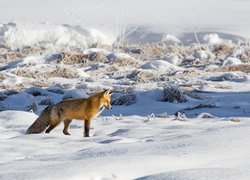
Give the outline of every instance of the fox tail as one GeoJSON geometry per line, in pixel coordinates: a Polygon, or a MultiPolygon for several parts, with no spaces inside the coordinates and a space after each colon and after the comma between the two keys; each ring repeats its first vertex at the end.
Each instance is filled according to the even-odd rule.
{"type": "Polygon", "coordinates": [[[51,119],[52,106],[48,106],[48,107],[44,109],[40,115],[32,125],[27,129],[26,134],[31,134],[42,133],[50,123],[51,119]]]}

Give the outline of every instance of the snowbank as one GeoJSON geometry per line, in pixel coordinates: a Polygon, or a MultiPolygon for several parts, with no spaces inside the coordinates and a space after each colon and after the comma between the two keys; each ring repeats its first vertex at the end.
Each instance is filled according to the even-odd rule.
{"type": "Polygon", "coordinates": [[[162,72],[167,72],[165,73],[170,72],[180,70],[181,68],[170,63],[163,60],[153,60],[141,66],[140,68],[145,69],[150,69],[162,72]]]}
{"type": "Polygon", "coordinates": [[[208,34],[204,36],[204,39],[207,43],[212,44],[219,44],[223,42],[224,41],[220,38],[218,34],[208,34]]]}
{"type": "Polygon", "coordinates": [[[242,64],[241,60],[235,57],[227,57],[223,62],[223,66],[237,65],[242,64]]]}
{"type": "Polygon", "coordinates": [[[111,34],[102,32],[99,30],[92,28],[83,28],[79,26],[58,25],[54,24],[44,23],[16,23],[12,22],[5,24],[1,24],[0,29],[0,43],[4,44],[13,49],[21,49],[25,47],[36,46],[40,46],[44,48],[77,48],[84,49],[96,43],[99,43],[105,45],[112,45],[116,38],[111,34]]]}

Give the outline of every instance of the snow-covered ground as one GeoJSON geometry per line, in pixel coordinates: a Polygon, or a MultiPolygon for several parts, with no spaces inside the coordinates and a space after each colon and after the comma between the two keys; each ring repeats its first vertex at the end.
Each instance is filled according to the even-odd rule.
{"type": "Polygon", "coordinates": [[[56,0],[50,1],[28,0],[22,1],[8,0],[0,0],[0,165],[0,179],[179,179],[249,179],[250,157],[250,96],[250,26],[247,22],[250,14],[250,0],[185,0],[151,0],[144,1],[120,0],[56,0]],[[66,98],[85,98],[94,93],[104,89],[114,89],[112,99],[113,109],[105,111],[92,122],[89,138],[82,138],[83,122],[74,120],[69,130],[71,136],[62,135],[62,124],[49,134],[26,135],[25,131],[30,126],[45,107],[52,105],[66,98]]]}
{"type": "Polygon", "coordinates": [[[157,118],[147,119],[146,117],[134,116],[127,116],[120,119],[110,116],[95,119],[91,131],[92,137],[82,139],[82,122],[74,122],[70,131],[72,135],[68,136],[63,135],[61,126],[55,129],[51,134],[25,135],[23,132],[34,120],[37,116],[32,113],[19,111],[6,111],[0,113],[1,125],[1,136],[0,140],[1,146],[0,179],[7,179],[122,179],[133,179],[137,178],[142,179],[249,179],[250,156],[249,149],[250,122],[248,118],[242,118],[240,122],[233,122],[227,119],[202,119],[198,118],[185,121],[179,121],[172,118],[157,118]]]}

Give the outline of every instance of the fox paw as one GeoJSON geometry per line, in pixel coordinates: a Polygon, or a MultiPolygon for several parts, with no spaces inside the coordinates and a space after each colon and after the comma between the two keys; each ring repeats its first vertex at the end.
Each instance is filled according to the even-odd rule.
{"type": "Polygon", "coordinates": [[[63,131],[64,134],[67,135],[72,135],[67,131],[63,131]]]}

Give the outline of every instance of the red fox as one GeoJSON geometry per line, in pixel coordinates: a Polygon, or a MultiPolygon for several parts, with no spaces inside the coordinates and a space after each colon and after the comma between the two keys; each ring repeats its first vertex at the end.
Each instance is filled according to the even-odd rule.
{"type": "Polygon", "coordinates": [[[64,100],[54,105],[49,106],[43,110],[39,117],[36,120],[27,130],[26,133],[29,134],[42,133],[46,129],[45,133],[49,133],[52,130],[63,121],[64,125],[63,133],[66,135],[71,135],[68,131],[69,126],[72,121],[72,119],[83,120],[85,121],[84,130],[84,137],[89,137],[89,133],[91,121],[102,112],[105,108],[109,109],[113,108],[110,103],[112,94],[109,89],[104,91],[97,93],[93,95],[88,98],[72,99],[64,100]]]}

